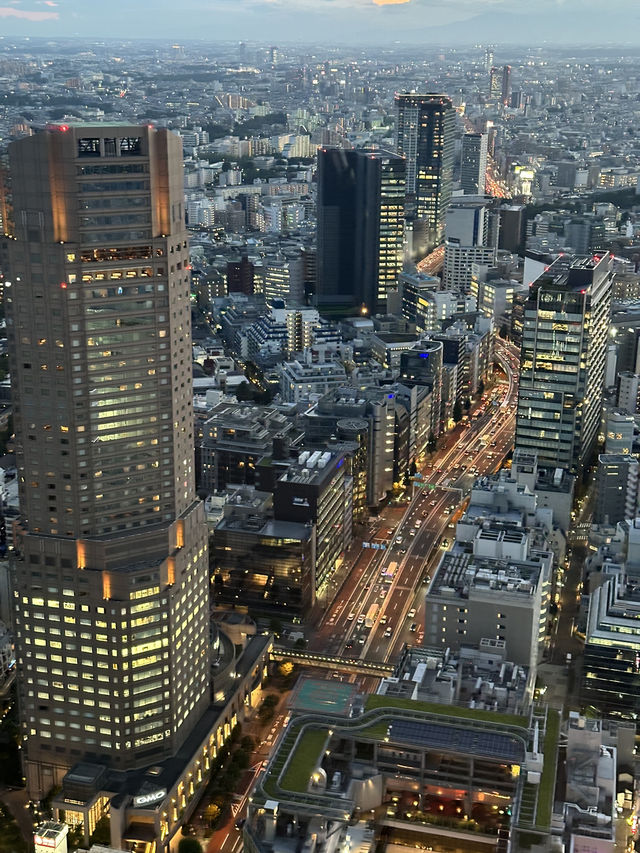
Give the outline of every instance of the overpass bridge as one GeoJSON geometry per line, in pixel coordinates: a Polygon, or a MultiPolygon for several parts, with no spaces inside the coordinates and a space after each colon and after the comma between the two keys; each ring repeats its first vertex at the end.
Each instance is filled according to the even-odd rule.
{"type": "Polygon", "coordinates": [[[346,658],[298,649],[292,649],[281,646],[275,645],[271,653],[271,659],[277,661],[289,661],[300,665],[341,671],[346,673],[377,677],[387,677],[393,675],[395,668],[392,664],[381,661],[353,658],[346,658]]]}

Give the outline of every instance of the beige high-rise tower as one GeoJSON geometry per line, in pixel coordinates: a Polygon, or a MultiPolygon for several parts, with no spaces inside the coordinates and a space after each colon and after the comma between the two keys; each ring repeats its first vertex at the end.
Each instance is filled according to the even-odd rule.
{"type": "Polygon", "coordinates": [[[195,496],[188,246],[184,223],[181,142],[173,133],[148,127],[102,125],[57,125],[10,145],[10,184],[8,317],[21,511],[14,576],[15,613],[20,681],[20,711],[25,741],[28,787],[32,796],[43,796],[77,761],[97,758],[121,769],[144,766],[174,754],[208,705],[210,680],[207,535],[202,508],[195,496]]]}

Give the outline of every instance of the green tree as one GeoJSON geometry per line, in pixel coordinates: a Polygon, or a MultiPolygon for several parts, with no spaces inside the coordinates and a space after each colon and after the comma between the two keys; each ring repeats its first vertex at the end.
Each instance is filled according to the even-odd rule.
{"type": "Polygon", "coordinates": [[[246,402],[252,399],[253,396],[250,384],[246,381],[244,381],[237,386],[235,391],[236,397],[238,402],[246,402]]]}
{"type": "Polygon", "coordinates": [[[211,802],[206,808],[204,814],[205,818],[210,826],[211,826],[217,821],[220,816],[221,812],[221,807],[215,803],[211,802]]]}
{"type": "MultiPolygon", "coordinates": [[[[67,839],[69,849],[74,850],[84,845],[84,831],[83,824],[81,823],[73,827],[69,832],[67,839]]],[[[110,843],[110,839],[109,837],[108,843],[110,843]]]]}
{"type": "Polygon", "coordinates": [[[97,823],[94,832],[91,836],[90,841],[93,844],[97,844],[110,845],[111,840],[110,821],[108,816],[104,815],[97,823]]]}
{"type": "Polygon", "coordinates": [[[269,625],[269,631],[274,634],[279,638],[283,631],[283,626],[281,621],[276,618],[271,618],[269,625]]]}
{"type": "Polygon", "coordinates": [[[238,749],[232,756],[232,761],[235,766],[241,770],[247,769],[249,765],[249,754],[242,749],[238,749]]]}
{"type": "Polygon", "coordinates": [[[202,853],[202,847],[200,843],[197,839],[188,837],[180,840],[178,847],[178,853],[202,853]]]}
{"type": "Polygon", "coordinates": [[[452,416],[455,423],[459,423],[461,421],[463,413],[462,412],[462,406],[459,399],[454,404],[452,416]]]}

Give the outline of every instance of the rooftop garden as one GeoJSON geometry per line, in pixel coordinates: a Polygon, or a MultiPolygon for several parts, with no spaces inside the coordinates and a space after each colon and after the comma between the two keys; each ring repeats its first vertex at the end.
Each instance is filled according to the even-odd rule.
{"type": "Polygon", "coordinates": [[[328,729],[308,729],[302,734],[289,763],[288,767],[280,783],[282,789],[294,792],[303,793],[307,791],[309,781],[314,770],[319,764],[328,735],[328,729]]]}

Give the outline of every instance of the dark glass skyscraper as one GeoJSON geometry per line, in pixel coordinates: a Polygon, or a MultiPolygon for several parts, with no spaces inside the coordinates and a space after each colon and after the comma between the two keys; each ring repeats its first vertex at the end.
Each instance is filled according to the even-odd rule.
{"type": "Polygon", "coordinates": [[[453,176],[455,113],[451,99],[442,94],[399,93],[395,98],[397,109],[397,133],[396,137],[397,153],[407,159],[407,195],[415,197],[415,214],[418,219],[425,220],[434,240],[439,241],[443,235],[446,212],[451,196],[453,176]]]}
{"type": "Polygon", "coordinates": [[[336,148],[322,148],[318,156],[317,304],[321,310],[347,314],[364,305],[370,311],[383,310],[387,293],[395,288],[402,266],[405,188],[405,159],[386,151],[348,150],[336,148]]]}
{"type": "Polygon", "coordinates": [[[511,77],[512,69],[510,65],[504,65],[502,72],[501,97],[501,101],[504,106],[509,106],[511,97],[511,77]]]}
{"type": "Polygon", "coordinates": [[[480,195],[485,194],[488,153],[488,138],[486,133],[467,133],[462,138],[461,169],[461,187],[465,194],[480,195]]]}

